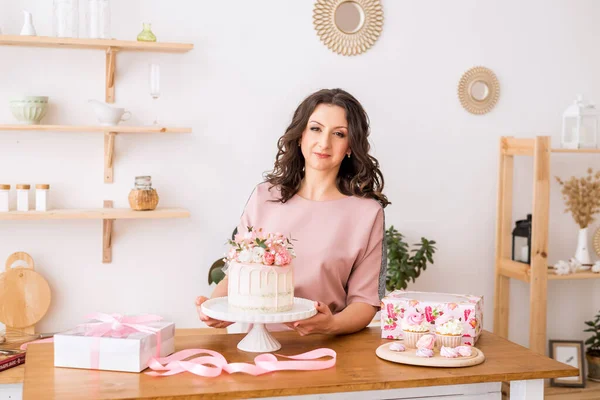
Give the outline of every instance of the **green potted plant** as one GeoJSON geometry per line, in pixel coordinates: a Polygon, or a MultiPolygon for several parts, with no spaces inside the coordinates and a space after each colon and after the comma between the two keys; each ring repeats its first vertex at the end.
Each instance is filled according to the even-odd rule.
{"type": "MultiPolygon", "coordinates": [[[[224,272],[222,271],[225,266],[225,260],[223,256],[213,262],[209,270],[208,275],[208,283],[209,285],[213,283],[217,284],[226,277],[224,272]]],[[[231,240],[234,240],[237,233],[237,226],[233,231],[231,236],[231,240]]]]}
{"type": "Polygon", "coordinates": [[[586,352],[586,358],[588,362],[588,379],[595,381],[600,381],[600,310],[593,321],[585,321],[585,324],[589,327],[583,331],[586,332],[591,332],[593,335],[586,340],[585,344],[589,346],[586,352]]]}
{"type": "Polygon", "coordinates": [[[395,229],[392,225],[386,232],[386,237],[388,264],[386,282],[386,287],[389,292],[398,289],[406,289],[409,281],[415,282],[416,278],[420,276],[420,273],[426,269],[428,263],[433,264],[433,255],[436,250],[435,246],[436,242],[422,237],[420,243],[413,245],[418,247],[410,249],[408,244],[404,241],[404,236],[395,229]]]}
{"type": "Polygon", "coordinates": [[[225,263],[222,257],[214,262],[211,266],[209,270],[208,277],[208,283],[209,285],[213,283],[217,284],[224,279],[225,275],[223,270],[225,263]]]}

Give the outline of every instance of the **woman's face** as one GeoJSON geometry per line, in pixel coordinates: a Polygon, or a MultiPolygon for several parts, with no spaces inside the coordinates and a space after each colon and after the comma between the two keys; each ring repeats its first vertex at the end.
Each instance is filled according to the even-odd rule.
{"type": "Polygon", "coordinates": [[[348,133],[348,126],[345,110],[339,106],[327,104],[319,104],[309,118],[308,123],[302,135],[301,142],[301,150],[306,162],[305,168],[310,168],[321,171],[336,169],[336,174],[344,158],[350,153],[348,133]]]}

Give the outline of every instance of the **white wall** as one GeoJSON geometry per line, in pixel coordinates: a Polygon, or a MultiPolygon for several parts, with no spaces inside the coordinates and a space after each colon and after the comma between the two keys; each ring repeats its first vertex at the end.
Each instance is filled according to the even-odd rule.
{"type": "MultiPolygon", "coordinates": [[[[413,242],[423,235],[440,243],[435,263],[411,289],[485,295],[485,329],[493,329],[493,271],[499,135],[526,137],[548,133],[557,144],[562,112],[578,92],[600,102],[600,59],[598,51],[600,3],[591,0],[467,1],[383,1],[385,21],[382,37],[368,53],[350,58],[335,55],[319,41],[312,25],[312,1],[185,1],[113,1],[113,36],[122,39],[135,39],[143,21],[151,21],[158,40],[193,42],[196,49],[185,55],[120,53],[117,62],[117,103],[133,111],[132,125],[147,123],[152,117],[147,81],[147,62],[159,62],[163,68],[161,114],[168,123],[193,127],[193,135],[122,135],[117,138],[114,184],[102,184],[103,139],[99,134],[5,132],[0,135],[0,181],[12,184],[23,182],[49,182],[54,207],[99,207],[104,199],[114,200],[116,207],[127,207],[127,196],[136,175],[151,174],[164,206],[187,207],[193,216],[188,220],[116,221],[112,264],[101,264],[101,222],[93,221],[2,222],[0,259],[15,251],[29,251],[53,289],[52,307],[38,328],[47,332],[76,325],[87,312],[153,312],[174,320],[179,327],[199,327],[193,303],[195,296],[211,292],[205,281],[209,264],[224,252],[224,242],[235,225],[252,188],[272,165],[277,137],[282,134],[301,98],[322,87],[344,87],[361,101],[371,117],[373,152],[380,161],[386,180],[386,192],[393,203],[387,210],[387,223],[395,225],[413,242]],[[502,85],[499,103],[490,115],[473,116],[462,109],[455,94],[460,74],[474,65],[486,65],[495,71],[502,85]]],[[[53,106],[45,123],[88,124],[95,118],[85,100],[103,97],[104,56],[102,52],[2,47],[0,51],[0,121],[13,122],[6,99],[23,93],[49,95],[53,106]]],[[[583,339],[583,320],[592,317],[600,300],[598,282],[549,282],[549,339],[583,339]]],[[[39,35],[51,33],[51,0],[0,0],[0,25],[6,34],[19,32],[22,21],[20,9],[31,10],[39,35]]],[[[576,241],[576,225],[564,214],[558,186],[552,183],[550,261],[571,257],[576,241]]],[[[522,282],[512,282],[510,338],[526,346],[528,340],[528,289],[522,282]]],[[[524,160],[515,167],[515,218],[523,218],[531,209],[532,161],[524,160]]],[[[588,165],[599,167],[598,156],[553,155],[552,172],[563,177],[583,173],[588,165]]]]}

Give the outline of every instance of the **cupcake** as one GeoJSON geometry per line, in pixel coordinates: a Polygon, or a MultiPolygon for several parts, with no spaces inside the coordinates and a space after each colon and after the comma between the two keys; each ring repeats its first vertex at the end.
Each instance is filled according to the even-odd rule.
{"type": "Polygon", "coordinates": [[[425,318],[424,314],[420,313],[410,313],[405,316],[402,322],[402,327],[404,342],[405,346],[409,348],[417,348],[416,344],[420,338],[429,333],[430,328],[428,323],[425,318]]]}
{"type": "Polygon", "coordinates": [[[436,327],[435,331],[437,340],[436,340],[439,347],[447,347],[454,348],[460,346],[462,342],[463,325],[461,321],[455,318],[444,315],[436,318],[436,327]]]}

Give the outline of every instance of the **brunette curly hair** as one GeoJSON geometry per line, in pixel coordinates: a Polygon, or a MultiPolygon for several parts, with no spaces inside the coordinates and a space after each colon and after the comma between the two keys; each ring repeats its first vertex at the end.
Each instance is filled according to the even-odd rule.
{"type": "Polygon", "coordinates": [[[391,203],[382,192],[384,187],[384,179],[379,167],[379,161],[369,154],[370,146],[368,139],[370,132],[368,115],[355,97],[341,89],[322,89],[308,96],[298,107],[294,113],[292,120],[286,131],[278,140],[278,149],[273,170],[265,176],[265,181],[280,188],[281,198],[277,200],[282,203],[286,202],[298,192],[304,173],[305,159],[298,144],[307,125],[310,116],[319,104],[327,104],[339,106],[345,110],[348,127],[349,144],[353,157],[343,159],[336,181],[337,186],[341,193],[348,196],[355,196],[376,199],[384,208],[391,203]]]}

